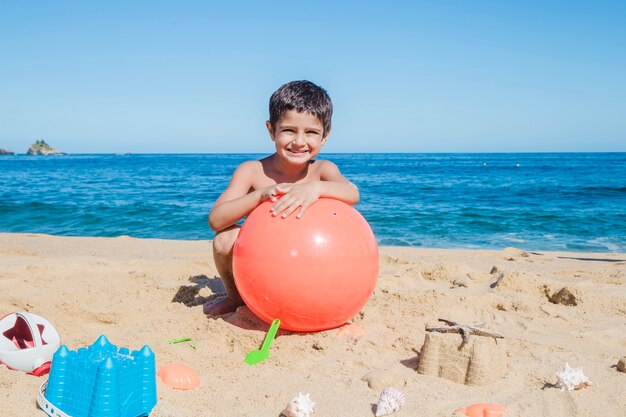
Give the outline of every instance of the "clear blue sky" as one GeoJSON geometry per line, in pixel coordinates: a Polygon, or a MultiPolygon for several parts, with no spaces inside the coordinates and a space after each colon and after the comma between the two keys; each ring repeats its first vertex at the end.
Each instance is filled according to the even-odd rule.
{"type": "Polygon", "coordinates": [[[0,1],[0,147],[22,153],[38,138],[68,153],[161,152],[165,153],[268,152],[273,151],[264,127],[269,96],[283,82],[306,78],[328,89],[336,108],[327,152],[429,152],[626,151],[626,1],[379,1],[240,2],[180,1],[0,1]]]}

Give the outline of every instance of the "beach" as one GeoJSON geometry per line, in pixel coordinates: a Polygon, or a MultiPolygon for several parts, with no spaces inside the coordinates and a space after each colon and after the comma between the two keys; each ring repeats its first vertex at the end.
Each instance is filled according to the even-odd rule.
{"type": "MultiPolygon", "coordinates": [[[[504,404],[509,410],[505,416],[611,416],[626,417],[626,373],[618,371],[617,363],[626,356],[626,253],[527,251],[510,247],[500,250],[457,250],[380,246],[380,272],[374,293],[361,312],[344,327],[317,333],[299,334],[279,330],[268,360],[251,367],[242,361],[249,351],[259,348],[268,327],[244,307],[220,319],[207,319],[202,313],[202,303],[223,289],[212,260],[211,242],[157,239],[65,237],[37,234],[0,233],[0,316],[17,311],[28,311],[46,318],[56,327],[64,344],[73,349],[90,345],[103,333],[115,345],[138,349],[147,343],[155,353],[157,370],[168,363],[184,363],[199,372],[201,385],[193,391],[172,390],[157,379],[158,404],[150,415],[164,417],[277,417],[294,395],[310,393],[318,417],[373,416],[381,389],[391,384],[404,392],[406,403],[396,416],[455,416],[456,409],[475,403],[504,404]],[[472,334],[463,349],[449,349],[463,344],[460,333],[427,333],[424,328],[446,326],[439,318],[465,323],[484,322],[482,329],[504,336],[500,338],[472,334]],[[558,389],[556,374],[567,364],[582,369],[592,385],[572,391],[558,389]],[[170,339],[192,338],[195,343],[169,344],[170,339]],[[456,365],[465,361],[470,363],[464,371],[456,365]]],[[[47,377],[38,378],[0,366],[0,398],[5,416],[41,416],[35,405],[38,389],[47,377]]]]}

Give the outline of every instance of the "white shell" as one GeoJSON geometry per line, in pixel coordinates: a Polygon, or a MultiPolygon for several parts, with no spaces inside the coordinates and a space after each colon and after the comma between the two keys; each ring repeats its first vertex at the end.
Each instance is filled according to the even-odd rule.
{"type": "Polygon", "coordinates": [[[404,394],[397,389],[393,387],[388,387],[383,389],[380,395],[379,400],[377,404],[375,415],[377,417],[388,415],[393,413],[399,410],[403,407],[405,400],[404,394]]]}
{"type": "Polygon", "coordinates": [[[314,408],[315,404],[310,398],[308,393],[305,395],[299,392],[298,396],[294,397],[287,405],[285,409],[281,412],[284,417],[311,417],[314,413],[314,408]]]}
{"type": "Polygon", "coordinates": [[[555,387],[559,388],[563,391],[564,390],[570,391],[580,389],[592,384],[590,380],[584,375],[582,368],[571,368],[567,362],[563,370],[564,371],[556,372],[557,380],[555,387]]]}

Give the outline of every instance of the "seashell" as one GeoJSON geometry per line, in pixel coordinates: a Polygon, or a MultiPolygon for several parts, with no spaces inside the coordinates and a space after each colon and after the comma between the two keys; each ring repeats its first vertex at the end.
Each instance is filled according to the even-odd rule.
{"type": "Polygon", "coordinates": [[[392,387],[388,387],[383,389],[380,395],[376,408],[375,417],[385,416],[391,414],[399,410],[404,406],[405,398],[401,391],[396,388],[392,387]]]}
{"type": "Polygon", "coordinates": [[[314,408],[315,404],[310,398],[308,393],[304,395],[300,393],[290,401],[282,412],[282,416],[287,417],[311,417],[314,413],[314,408]]]}
{"type": "Polygon", "coordinates": [[[562,391],[566,390],[570,391],[579,389],[584,388],[592,384],[590,380],[585,376],[583,372],[582,367],[578,368],[571,368],[567,362],[562,372],[556,372],[557,382],[554,387],[561,388],[562,391]]]}
{"type": "Polygon", "coordinates": [[[157,375],[164,383],[167,386],[174,389],[186,390],[193,389],[199,386],[200,382],[199,376],[195,370],[183,364],[168,364],[161,368],[157,374],[157,375]]]}

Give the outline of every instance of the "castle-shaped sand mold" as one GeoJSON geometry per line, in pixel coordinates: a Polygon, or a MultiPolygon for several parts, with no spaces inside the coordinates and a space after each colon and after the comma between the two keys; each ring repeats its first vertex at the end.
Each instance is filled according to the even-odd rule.
{"type": "Polygon", "coordinates": [[[140,350],[131,352],[126,348],[120,348],[110,343],[103,334],[91,346],[72,351],[63,345],[54,353],[45,397],[51,405],[73,417],[102,417],[106,416],[125,417],[148,416],[156,402],[156,374],[154,352],[146,345],[140,350]]]}

